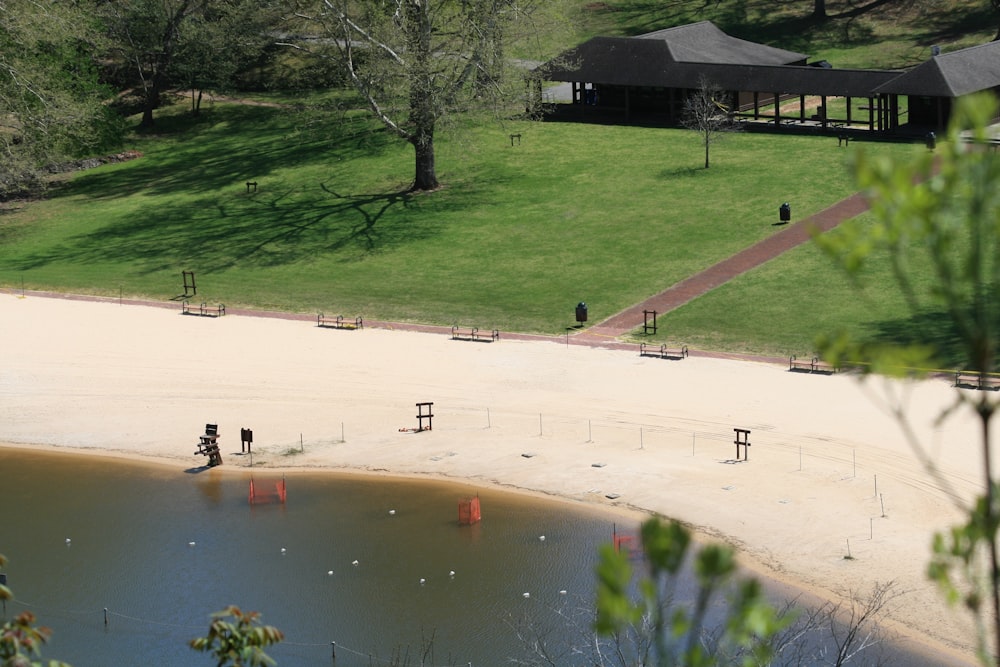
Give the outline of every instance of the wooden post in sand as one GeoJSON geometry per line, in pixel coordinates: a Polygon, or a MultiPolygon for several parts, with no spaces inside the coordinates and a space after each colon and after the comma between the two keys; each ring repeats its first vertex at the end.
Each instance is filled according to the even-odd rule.
{"type": "Polygon", "coordinates": [[[747,429],[734,428],[734,432],[736,433],[736,438],[734,442],[736,445],[736,459],[737,461],[741,460],[740,455],[740,447],[743,447],[744,460],[748,461],[748,453],[750,444],[749,441],[749,434],[751,431],[747,429]]]}
{"type": "Polygon", "coordinates": [[[433,416],[432,411],[433,402],[423,402],[415,404],[418,409],[418,413],[416,416],[418,420],[418,425],[417,432],[427,431],[432,430],[432,420],[433,416]],[[427,419],[427,425],[424,427],[424,420],[427,419]]]}

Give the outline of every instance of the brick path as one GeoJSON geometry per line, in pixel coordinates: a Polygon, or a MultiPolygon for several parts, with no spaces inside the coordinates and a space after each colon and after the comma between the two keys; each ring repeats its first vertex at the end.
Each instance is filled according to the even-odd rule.
{"type": "Polygon", "coordinates": [[[832,229],[842,222],[857,216],[869,208],[863,196],[858,193],[833,205],[826,209],[791,225],[750,247],[702,271],[679,282],[660,293],[580,332],[573,337],[581,343],[606,342],[642,326],[644,322],[643,310],[656,311],[659,316],[687,303],[726,282],[810,240],[810,231],[814,228],[824,232],[832,229]]]}

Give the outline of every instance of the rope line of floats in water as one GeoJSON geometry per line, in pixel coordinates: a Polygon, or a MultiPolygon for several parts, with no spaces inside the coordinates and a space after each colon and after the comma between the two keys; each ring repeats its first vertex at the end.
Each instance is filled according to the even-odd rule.
{"type": "Polygon", "coordinates": [[[41,612],[48,616],[59,615],[93,615],[104,614],[106,625],[108,618],[112,616],[144,624],[197,630],[202,628],[202,625],[185,624],[157,621],[133,616],[113,611],[107,608],[87,610],[70,610],[43,606],[27,602],[20,599],[15,599],[10,602],[41,612]]]}
{"type": "MultiPolygon", "coordinates": [[[[8,601],[37,612],[43,612],[47,615],[75,615],[79,616],[104,614],[105,625],[108,625],[108,618],[112,616],[143,624],[184,629],[198,632],[204,629],[204,625],[183,624],[158,621],[137,617],[113,611],[107,608],[86,610],[71,610],[49,607],[35,604],[19,599],[14,599],[8,601]]],[[[298,647],[330,647],[334,654],[338,651],[344,652],[368,659],[370,664],[397,664],[393,659],[379,659],[370,652],[356,650],[336,642],[320,643],[310,643],[286,641],[282,641],[281,644],[298,647]]],[[[422,663],[429,667],[438,667],[430,664],[422,663]]],[[[468,667],[473,666],[470,661],[468,667]]]]}

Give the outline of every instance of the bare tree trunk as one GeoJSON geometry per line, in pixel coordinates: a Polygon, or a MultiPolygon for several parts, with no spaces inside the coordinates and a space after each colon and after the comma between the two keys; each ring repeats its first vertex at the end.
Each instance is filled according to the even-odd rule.
{"type": "Polygon", "coordinates": [[[153,112],[160,106],[161,100],[161,93],[163,86],[163,78],[162,69],[165,65],[162,63],[157,63],[149,84],[144,91],[142,117],[140,123],[140,127],[150,129],[154,124],[153,112]]]}
{"type": "Polygon", "coordinates": [[[419,0],[406,0],[406,39],[411,55],[409,78],[409,110],[410,140],[415,150],[415,174],[412,190],[432,190],[439,187],[435,169],[434,136],[436,119],[433,84],[430,65],[431,51],[431,25],[426,2],[419,0]]]}
{"type": "Polygon", "coordinates": [[[416,140],[412,142],[415,150],[415,176],[412,191],[425,191],[437,189],[439,184],[436,174],[433,136],[428,136],[423,142],[416,140]]]}
{"type": "Polygon", "coordinates": [[[155,59],[155,69],[153,73],[150,85],[146,92],[142,118],[139,126],[146,128],[152,127],[154,123],[153,111],[160,106],[162,92],[165,86],[166,78],[166,71],[171,62],[176,44],[178,27],[187,15],[192,0],[184,0],[168,18],[161,40],[161,50],[155,59]]]}
{"type": "Polygon", "coordinates": [[[820,19],[827,19],[826,8],[826,4],[825,0],[814,0],[814,5],[813,18],[820,19]]]}

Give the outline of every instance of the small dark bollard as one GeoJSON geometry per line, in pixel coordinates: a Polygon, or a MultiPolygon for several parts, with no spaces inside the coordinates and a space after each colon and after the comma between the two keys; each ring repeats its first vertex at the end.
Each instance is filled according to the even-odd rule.
{"type": "Polygon", "coordinates": [[[779,208],[779,217],[781,222],[789,222],[791,218],[791,209],[789,203],[785,202],[779,208]]]}
{"type": "Polygon", "coordinates": [[[576,322],[581,323],[586,322],[588,318],[588,308],[585,302],[579,302],[576,307],[576,322]]]}
{"type": "Polygon", "coordinates": [[[925,141],[927,149],[933,151],[936,147],[936,135],[933,131],[926,134],[925,141]]]}

